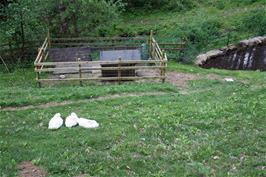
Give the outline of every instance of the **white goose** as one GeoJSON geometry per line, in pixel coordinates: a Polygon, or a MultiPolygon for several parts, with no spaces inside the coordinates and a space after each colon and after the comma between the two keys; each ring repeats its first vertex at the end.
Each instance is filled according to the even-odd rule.
{"type": "Polygon", "coordinates": [[[61,114],[60,113],[56,113],[53,117],[53,118],[50,119],[48,129],[56,129],[60,128],[63,124],[63,119],[61,118],[61,114]]]}
{"type": "Polygon", "coordinates": [[[78,121],[79,126],[80,126],[84,128],[95,128],[99,127],[99,122],[98,124],[95,120],[91,120],[83,118],[79,118],[78,121]]]}
{"type": "Polygon", "coordinates": [[[77,119],[78,121],[78,117],[76,113],[72,112],[66,119],[65,122],[65,126],[69,128],[76,126],[78,124],[77,119]]]}

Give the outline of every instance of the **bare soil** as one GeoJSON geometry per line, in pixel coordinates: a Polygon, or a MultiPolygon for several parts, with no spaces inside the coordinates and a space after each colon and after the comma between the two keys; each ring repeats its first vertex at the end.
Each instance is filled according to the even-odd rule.
{"type": "Polygon", "coordinates": [[[36,166],[31,163],[33,162],[27,161],[23,162],[18,165],[19,172],[18,176],[21,177],[44,177],[48,176],[48,173],[39,167],[36,166]]]}
{"type": "Polygon", "coordinates": [[[184,73],[172,72],[168,72],[166,75],[166,81],[178,87],[182,88],[186,88],[188,83],[188,81],[196,80],[200,79],[200,76],[196,74],[184,73]]]}

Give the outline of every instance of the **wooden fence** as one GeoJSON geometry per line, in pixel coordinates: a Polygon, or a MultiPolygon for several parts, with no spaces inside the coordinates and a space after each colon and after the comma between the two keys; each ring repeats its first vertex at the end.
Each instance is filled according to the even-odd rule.
{"type": "Polygon", "coordinates": [[[114,61],[80,61],[78,58],[77,61],[65,62],[52,62],[46,61],[49,55],[49,48],[54,47],[81,46],[85,46],[94,47],[100,50],[105,48],[126,47],[135,46],[147,41],[143,38],[139,37],[133,38],[123,38],[121,37],[111,38],[52,38],[48,35],[38,52],[37,56],[34,63],[36,75],[36,81],[40,87],[43,82],[60,81],[79,81],[80,85],[83,85],[83,82],[91,80],[96,81],[119,81],[117,82],[145,79],[160,79],[163,83],[166,77],[165,73],[167,65],[167,57],[165,52],[161,50],[158,44],[154,38],[151,33],[148,40],[149,48],[149,60],[123,60],[121,57],[114,61]],[[60,71],[65,71],[68,70],[76,70],[76,77],[60,78],[45,78],[41,77],[41,73],[54,73],[60,71]],[[102,74],[98,76],[88,76],[88,71],[91,72],[97,71],[102,73],[106,71],[112,71],[118,74],[114,75],[106,77],[102,74]],[[151,72],[151,75],[139,75],[134,72],[141,70],[153,70],[160,71],[155,74],[156,72],[151,72]],[[124,74],[126,71],[135,71],[130,75],[124,74]]]}

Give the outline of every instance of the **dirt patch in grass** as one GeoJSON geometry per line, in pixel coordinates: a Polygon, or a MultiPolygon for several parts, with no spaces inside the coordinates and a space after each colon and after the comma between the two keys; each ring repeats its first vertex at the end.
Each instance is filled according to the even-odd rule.
{"type": "Polygon", "coordinates": [[[72,104],[77,104],[90,102],[97,101],[107,100],[114,99],[131,97],[150,96],[158,96],[168,94],[165,92],[148,92],[146,93],[126,93],[118,94],[103,96],[95,98],[86,99],[80,100],[70,100],[59,102],[50,102],[42,104],[36,105],[18,106],[3,107],[2,109],[0,106],[0,110],[7,111],[14,111],[23,110],[43,108],[47,108],[57,106],[64,106],[72,104]]]}
{"type": "Polygon", "coordinates": [[[19,171],[18,176],[21,177],[44,177],[48,176],[48,173],[39,167],[38,167],[34,165],[29,161],[27,161],[20,163],[18,166],[19,171]]]}
{"type": "Polygon", "coordinates": [[[186,88],[188,83],[188,81],[196,80],[200,79],[200,76],[196,74],[185,73],[173,72],[168,72],[166,75],[166,81],[178,87],[182,88],[186,88]]]}
{"type": "MultiPolygon", "coordinates": [[[[188,81],[195,80],[201,79],[199,78],[201,77],[197,74],[186,73],[176,72],[167,72],[166,75],[166,82],[171,83],[171,84],[176,86],[180,88],[185,88],[187,87],[188,81]]],[[[137,75],[142,76],[160,76],[160,72],[157,70],[141,70],[141,72],[139,71],[137,75]]]]}

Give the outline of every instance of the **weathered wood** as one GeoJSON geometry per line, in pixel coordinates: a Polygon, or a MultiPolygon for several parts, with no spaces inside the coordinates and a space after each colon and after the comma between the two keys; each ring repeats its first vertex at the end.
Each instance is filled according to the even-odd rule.
{"type": "MultiPolygon", "coordinates": [[[[76,46],[83,46],[85,45],[91,48],[100,49],[108,48],[127,47],[129,46],[140,47],[141,42],[146,38],[128,38],[118,37],[110,38],[106,37],[100,38],[58,38],[51,38],[49,32],[47,36],[39,51],[34,64],[35,65],[36,79],[39,85],[41,82],[62,81],[78,81],[83,86],[83,81],[87,80],[118,81],[120,84],[122,80],[123,81],[143,79],[160,79],[163,83],[165,80],[165,71],[167,63],[167,57],[164,50],[163,52],[159,45],[153,36],[152,30],[148,39],[149,51],[151,57],[150,60],[123,60],[120,58],[115,61],[86,61],[64,62],[45,62],[49,54],[47,50],[51,45],[51,41],[56,46],[76,46]],[[62,70],[67,70],[75,69],[79,75],[79,78],[49,79],[40,79],[40,72],[54,72],[62,70]],[[161,75],[147,76],[137,76],[134,74],[130,75],[122,75],[125,70],[135,70],[137,69],[159,69],[161,75]],[[109,77],[93,77],[83,78],[82,75],[83,71],[91,71],[95,70],[106,71],[116,71],[117,75],[109,77]],[[64,65],[68,65],[69,63],[70,67],[66,67],[62,66],[58,68],[56,66],[64,65]],[[95,65],[106,65],[106,67],[100,67],[95,65]],[[125,41],[129,41],[129,43],[125,43],[125,41]]],[[[169,46],[174,46],[174,44],[170,44],[169,46]]],[[[167,43],[163,43],[163,44],[167,46],[167,43]]]]}
{"type": "Polygon", "coordinates": [[[75,81],[84,80],[82,81],[89,80],[95,80],[112,81],[121,79],[119,80],[124,81],[133,80],[150,79],[162,79],[162,77],[160,76],[139,76],[137,77],[120,77],[122,78],[116,77],[99,77],[83,78],[73,78],[57,79],[39,79],[40,82],[47,81],[75,81]]]}
{"type": "MultiPolygon", "coordinates": [[[[163,67],[161,66],[122,66],[121,65],[120,70],[140,69],[160,69],[163,67]]],[[[35,72],[54,72],[68,69],[72,70],[74,69],[78,69],[78,67],[65,67],[61,68],[47,68],[35,69],[35,72]]],[[[81,65],[81,70],[85,70],[89,71],[96,70],[118,70],[118,67],[82,67],[81,65]]]]}
{"type": "Polygon", "coordinates": [[[186,49],[184,48],[162,48],[163,50],[174,51],[180,51],[186,49]]]}
{"type": "Polygon", "coordinates": [[[173,46],[171,45],[176,46],[185,45],[187,43],[157,43],[161,46],[164,45],[162,46],[167,45],[173,46]]]}
{"type": "Polygon", "coordinates": [[[40,76],[40,72],[36,72],[36,78],[37,84],[39,88],[41,87],[40,76]]]}
{"type": "Polygon", "coordinates": [[[51,39],[49,29],[48,32],[47,36],[48,42],[48,47],[51,48],[51,39]]]}
{"type": "Polygon", "coordinates": [[[83,37],[81,38],[51,38],[52,41],[99,41],[114,40],[128,40],[126,41],[131,40],[146,40],[146,38],[144,37],[83,37]]]}
{"type": "Polygon", "coordinates": [[[106,49],[114,47],[121,47],[119,48],[128,47],[132,47],[139,48],[141,44],[142,43],[138,43],[122,44],[123,43],[117,44],[116,43],[110,44],[105,44],[89,43],[53,43],[53,46],[58,47],[56,46],[61,46],[72,47],[70,46],[77,47],[89,47],[93,49],[97,49],[98,48],[102,49],[106,49]]]}
{"type": "Polygon", "coordinates": [[[118,69],[118,76],[119,80],[118,78],[119,85],[121,82],[121,58],[119,58],[118,69]]]}
{"type": "MultiPolygon", "coordinates": [[[[81,64],[79,64],[79,78],[82,79],[82,73],[81,68],[81,64]]],[[[82,84],[82,80],[80,80],[80,86],[84,85],[82,84]]]]}
{"type": "MultiPolygon", "coordinates": [[[[119,62],[119,60],[116,60],[112,61],[88,61],[72,62],[48,62],[36,63],[35,66],[54,66],[62,64],[78,64],[76,65],[81,64],[118,64],[119,62]]],[[[123,60],[122,59],[121,64],[152,64],[159,63],[162,61],[154,60],[123,60]]],[[[162,62],[168,62],[164,60],[163,60],[162,62]]]]}
{"type": "MultiPolygon", "coordinates": [[[[161,71],[162,83],[166,82],[165,81],[166,75],[166,67],[164,62],[162,62],[161,65],[162,66],[161,71]]],[[[163,55],[162,58],[163,56],[162,60],[165,59],[167,60],[166,54],[164,50],[162,51],[163,55]]]]}
{"type": "Polygon", "coordinates": [[[48,38],[46,37],[41,47],[41,48],[38,49],[38,53],[36,58],[34,62],[35,63],[36,63],[40,62],[44,48],[47,44],[47,42],[48,38]]]}

